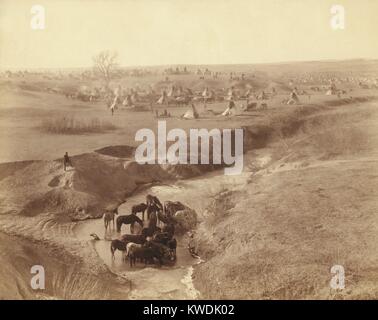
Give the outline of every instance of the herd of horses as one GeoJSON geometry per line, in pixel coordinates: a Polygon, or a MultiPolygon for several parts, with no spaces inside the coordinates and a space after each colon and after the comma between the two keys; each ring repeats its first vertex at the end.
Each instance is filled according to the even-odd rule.
{"type": "Polygon", "coordinates": [[[158,197],[148,194],[146,197],[146,203],[142,203],[132,206],[131,214],[125,215],[118,215],[118,208],[107,210],[104,214],[104,222],[105,232],[113,227],[120,236],[122,225],[130,225],[130,234],[125,234],[111,241],[110,248],[112,259],[115,259],[115,251],[118,250],[122,252],[122,259],[124,262],[128,259],[131,267],[136,264],[137,258],[146,265],[156,263],[160,266],[164,264],[176,262],[176,252],[177,242],[174,237],[175,231],[175,220],[173,217],[176,202],[166,201],[163,206],[158,197]],[[145,213],[146,213],[147,222],[145,227],[145,213]],[[138,217],[137,213],[141,213],[142,218],[138,217]]]}

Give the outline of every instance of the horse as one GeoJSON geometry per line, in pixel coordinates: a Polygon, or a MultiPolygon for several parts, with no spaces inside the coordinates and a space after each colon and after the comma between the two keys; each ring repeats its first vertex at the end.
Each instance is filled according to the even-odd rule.
{"type": "Polygon", "coordinates": [[[158,198],[155,196],[148,194],[146,197],[146,202],[147,206],[151,206],[151,205],[155,204],[158,208],[163,209],[163,206],[158,198]]]}
{"type": "Polygon", "coordinates": [[[126,248],[126,257],[129,257],[129,254],[133,248],[138,248],[142,247],[142,244],[137,244],[132,242],[128,242],[130,243],[127,243],[126,248]]]}
{"type": "Polygon", "coordinates": [[[171,249],[171,247],[160,242],[152,239],[152,240],[147,241],[145,245],[143,246],[153,249],[161,254],[162,258],[166,259],[170,261],[174,261],[176,260],[176,256],[175,252],[171,249]]]}
{"type": "Polygon", "coordinates": [[[144,247],[132,247],[129,253],[130,268],[131,267],[136,264],[136,259],[138,258],[147,265],[147,263],[153,263],[155,258],[158,262],[158,265],[161,266],[163,262],[162,259],[162,255],[160,251],[155,249],[156,248],[144,247]]]}
{"type": "Polygon", "coordinates": [[[151,229],[146,227],[144,227],[141,232],[141,236],[142,235],[146,238],[155,236],[154,235],[156,230],[151,229]]]}
{"type": "Polygon", "coordinates": [[[117,229],[118,234],[121,230],[122,224],[129,224],[133,225],[135,222],[139,223],[143,228],[143,221],[138,217],[134,214],[129,214],[131,215],[124,215],[117,217],[116,221],[117,229]]]}
{"type": "Polygon", "coordinates": [[[157,216],[156,212],[152,212],[149,218],[148,224],[147,227],[148,229],[153,231],[154,232],[157,228],[157,216]]]}
{"type": "Polygon", "coordinates": [[[181,202],[177,201],[176,202],[170,201],[165,201],[164,204],[164,211],[166,216],[171,217],[178,211],[180,210],[184,210],[185,208],[185,207],[181,202]]]}
{"type": "Polygon", "coordinates": [[[164,214],[161,210],[158,210],[157,212],[157,216],[159,224],[161,223],[159,222],[163,222],[165,224],[169,224],[173,222],[172,220],[173,220],[171,216],[168,216],[164,214]]]}
{"type": "Polygon", "coordinates": [[[143,228],[143,227],[138,224],[134,224],[136,223],[130,225],[130,230],[131,234],[135,234],[136,235],[141,234],[141,232],[143,228]]]}
{"type": "Polygon", "coordinates": [[[116,208],[112,210],[107,210],[104,214],[104,224],[105,230],[106,232],[109,226],[110,228],[110,223],[112,220],[113,224],[113,230],[115,226],[114,219],[115,219],[115,215],[118,215],[118,208],[116,208]]]}
{"type": "Polygon", "coordinates": [[[171,251],[174,257],[176,258],[177,241],[175,238],[173,238],[168,241],[167,245],[171,251]]]}
{"type": "Polygon", "coordinates": [[[140,212],[142,212],[142,219],[144,222],[144,215],[147,208],[148,207],[147,204],[143,203],[139,203],[141,204],[133,205],[132,208],[132,214],[136,214],[135,215],[140,212]]]}
{"type": "Polygon", "coordinates": [[[149,194],[147,194],[146,197],[146,202],[147,206],[148,206],[154,202],[154,196],[153,196],[149,194]]]}
{"type": "Polygon", "coordinates": [[[167,233],[169,232],[161,232],[159,233],[155,233],[153,236],[153,241],[155,241],[167,246],[168,243],[172,238],[171,234],[167,233]]]}
{"type": "Polygon", "coordinates": [[[123,235],[121,238],[126,244],[131,242],[137,244],[141,244],[143,245],[146,241],[146,235],[142,233],[143,234],[138,235],[128,234],[123,235]]]}
{"type": "Polygon", "coordinates": [[[125,259],[125,255],[127,247],[127,243],[124,241],[117,239],[111,241],[111,245],[110,248],[113,261],[115,258],[114,254],[116,250],[120,250],[122,253],[122,258],[123,262],[125,259]]]}
{"type": "Polygon", "coordinates": [[[175,225],[172,223],[168,224],[167,224],[162,228],[162,232],[164,233],[168,233],[172,238],[175,232],[175,225]]]}
{"type": "Polygon", "coordinates": [[[155,203],[151,204],[147,207],[147,219],[150,219],[151,214],[155,214],[161,210],[155,203]]]}
{"type": "Polygon", "coordinates": [[[154,219],[152,219],[151,223],[149,220],[149,224],[148,227],[144,227],[141,231],[141,235],[142,235],[147,238],[148,237],[153,237],[156,233],[160,233],[162,230],[162,229],[156,226],[156,220],[154,219]]]}

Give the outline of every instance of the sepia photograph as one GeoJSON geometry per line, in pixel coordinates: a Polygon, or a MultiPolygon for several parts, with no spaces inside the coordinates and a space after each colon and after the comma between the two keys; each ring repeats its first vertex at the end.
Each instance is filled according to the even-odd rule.
{"type": "Polygon", "coordinates": [[[139,314],[177,317],[181,314],[235,315],[233,300],[376,300],[378,296],[378,40],[378,0],[190,0],[0,0],[0,300],[125,300],[144,301],[139,314]],[[161,302],[170,300],[192,301],[196,303],[184,310],[161,302]],[[229,301],[219,305],[201,304],[204,300],[229,301]]]}

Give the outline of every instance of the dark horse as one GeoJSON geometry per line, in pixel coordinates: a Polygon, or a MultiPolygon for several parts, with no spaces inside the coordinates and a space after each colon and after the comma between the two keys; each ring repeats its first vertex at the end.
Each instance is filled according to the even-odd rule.
{"type": "Polygon", "coordinates": [[[136,214],[140,212],[142,212],[142,220],[144,220],[144,215],[147,208],[148,207],[147,204],[143,203],[142,203],[132,206],[132,214],[136,214]]]}
{"type": "Polygon", "coordinates": [[[149,208],[150,206],[154,205],[160,209],[163,210],[163,206],[159,199],[155,196],[153,196],[149,194],[146,197],[146,203],[149,208]]]}
{"type": "Polygon", "coordinates": [[[142,229],[141,234],[147,237],[149,237],[153,236],[155,232],[160,232],[161,230],[161,229],[157,227],[157,216],[155,212],[152,212],[150,218],[148,221],[148,225],[142,229]]]}
{"type": "Polygon", "coordinates": [[[114,261],[115,257],[114,254],[117,249],[121,251],[122,251],[122,259],[125,260],[126,244],[126,242],[118,239],[114,239],[116,240],[112,240],[110,249],[111,251],[112,258],[114,261]]]}
{"type": "Polygon", "coordinates": [[[133,226],[134,223],[136,222],[140,224],[143,229],[143,221],[138,217],[134,214],[129,214],[131,215],[124,215],[117,217],[116,221],[117,229],[118,234],[121,230],[122,223],[123,224],[130,224],[133,226]]]}
{"type": "Polygon", "coordinates": [[[156,212],[158,213],[157,214],[158,222],[162,222],[167,225],[167,224],[171,224],[175,222],[174,221],[172,217],[170,216],[168,216],[163,213],[164,212],[160,210],[156,212]]]}
{"type": "Polygon", "coordinates": [[[152,212],[149,218],[148,225],[148,229],[154,232],[157,228],[157,215],[154,211],[153,214],[152,212]]]}
{"type": "Polygon", "coordinates": [[[161,210],[157,205],[153,203],[154,204],[150,204],[147,208],[147,219],[150,219],[151,214],[155,214],[161,210]]]}
{"type": "Polygon", "coordinates": [[[137,244],[144,244],[146,241],[146,234],[143,234],[143,233],[139,235],[129,234],[124,234],[121,239],[126,243],[130,243],[131,242],[137,244]]]}

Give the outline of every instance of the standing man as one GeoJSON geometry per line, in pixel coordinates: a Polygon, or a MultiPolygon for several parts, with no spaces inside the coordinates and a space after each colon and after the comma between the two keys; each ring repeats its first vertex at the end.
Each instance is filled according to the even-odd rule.
{"type": "Polygon", "coordinates": [[[117,106],[118,100],[118,95],[116,95],[110,107],[111,112],[112,116],[114,115],[114,111],[117,106]]]}
{"type": "Polygon", "coordinates": [[[73,167],[73,166],[68,155],[68,152],[66,152],[64,156],[63,162],[64,166],[64,170],[65,172],[68,165],[71,167],[73,167]]]}

